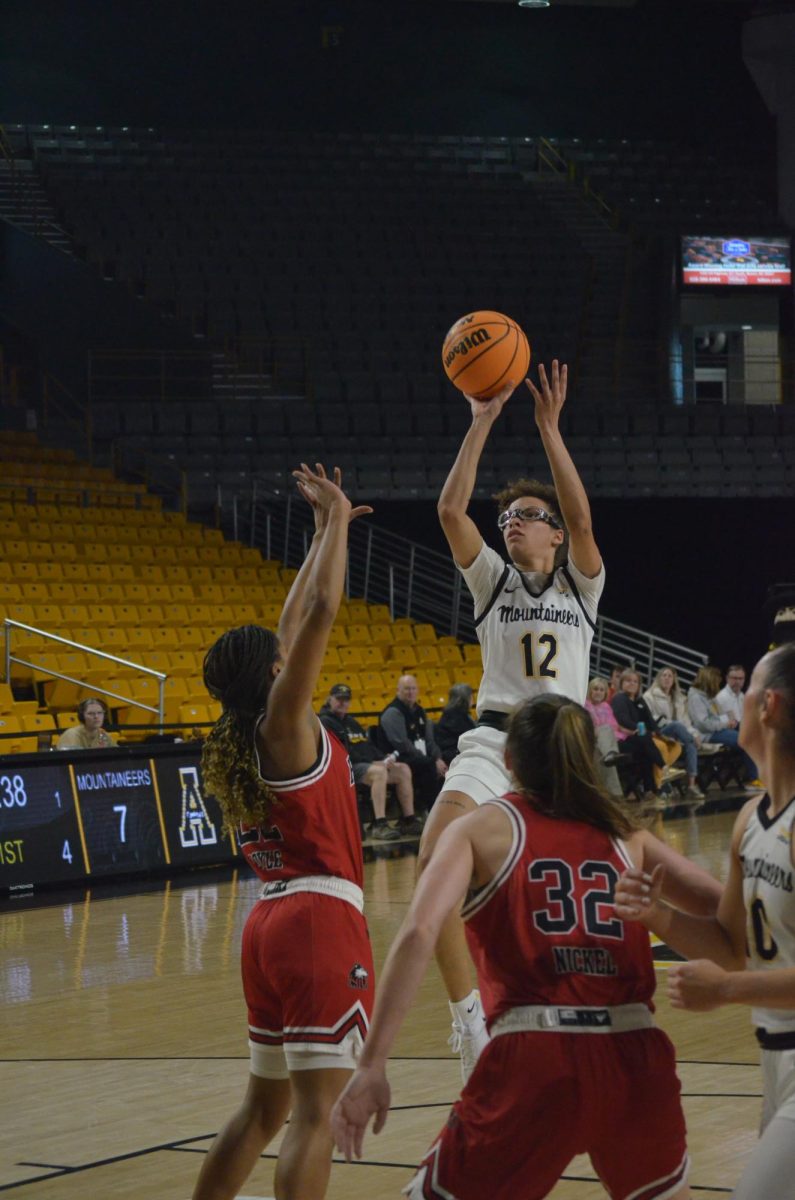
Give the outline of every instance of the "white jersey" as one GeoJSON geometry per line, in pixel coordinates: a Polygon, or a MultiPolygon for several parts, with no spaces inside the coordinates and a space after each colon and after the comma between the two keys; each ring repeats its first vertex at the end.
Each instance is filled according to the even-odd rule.
{"type": "Polygon", "coordinates": [[[478,693],[477,713],[487,710],[509,712],[519,702],[535,695],[548,692],[565,695],[583,704],[586,698],[589,675],[589,654],[596,622],[598,602],[605,583],[604,565],[593,579],[582,574],[571,561],[548,575],[538,572],[522,572],[485,544],[469,568],[459,568],[474,598],[477,635],[482,649],[483,677],[478,693]]]}
{"type": "MultiPolygon", "coordinates": [[[[784,810],[774,817],[769,816],[770,799],[766,795],[753,811],[741,840],[739,850],[743,873],[743,890],[747,925],[748,969],[764,971],[795,967],[795,873],[792,860],[792,840],[795,823],[795,796],[784,810]]],[[[774,1033],[795,1031],[795,1010],[773,1009],[752,1007],[752,1019],[755,1025],[774,1033]]]]}

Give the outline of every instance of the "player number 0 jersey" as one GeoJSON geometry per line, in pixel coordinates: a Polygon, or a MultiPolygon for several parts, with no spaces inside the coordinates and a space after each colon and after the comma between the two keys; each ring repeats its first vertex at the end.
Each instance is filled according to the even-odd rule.
{"type": "Polygon", "coordinates": [[[492,710],[506,712],[525,699],[547,692],[565,695],[584,704],[589,676],[589,654],[596,622],[598,602],[604,586],[604,565],[597,576],[590,580],[570,562],[556,569],[551,576],[522,572],[485,544],[469,568],[460,568],[474,601],[476,625],[483,661],[483,677],[478,693],[477,711],[492,710]]]}
{"type": "MultiPolygon", "coordinates": [[[[769,815],[770,799],[765,795],[752,813],[741,840],[739,849],[743,873],[743,891],[747,925],[748,967],[752,970],[772,970],[795,967],[795,871],[792,864],[792,839],[795,826],[795,796],[783,811],[773,818],[769,815]]],[[[757,1006],[751,1010],[754,1024],[771,1032],[795,1031],[795,1010],[765,1009],[757,1006]]]]}

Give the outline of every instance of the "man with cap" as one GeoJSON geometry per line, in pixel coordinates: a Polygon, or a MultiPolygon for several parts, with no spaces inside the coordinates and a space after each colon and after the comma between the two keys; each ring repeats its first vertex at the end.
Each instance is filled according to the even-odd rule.
{"type": "Polygon", "coordinates": [[[375,819],[369,835],[376,840],[392,841],[406,835],[419,835],[423,826],[414,814],[414,796],[411,770],[408,764],[397,762],[397,753],[385,754],[374,745],[361,725],[350,715],[351,689],[347,684],[338,683],[331,688],[328,698],[319,712],[319,717],[324,726],[341,741],[349,755],[356,785],[366,785],[369,789],[375,819]],[[394,784],[402,815],[397,829],[389,825],[385,816],[387,784],[394,784]]]}

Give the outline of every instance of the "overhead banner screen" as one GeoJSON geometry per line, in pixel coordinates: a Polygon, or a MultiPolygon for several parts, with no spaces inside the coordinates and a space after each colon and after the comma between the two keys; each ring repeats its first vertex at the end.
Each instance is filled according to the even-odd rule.
{"type": "Polygon", "coordinates": [[[682,240],[682,283],[687,285],[732,286],[785,286],[791,283],[791,251],[789,238],[782,236],[753,238],[699,235],[683,235],[682,240]]]}

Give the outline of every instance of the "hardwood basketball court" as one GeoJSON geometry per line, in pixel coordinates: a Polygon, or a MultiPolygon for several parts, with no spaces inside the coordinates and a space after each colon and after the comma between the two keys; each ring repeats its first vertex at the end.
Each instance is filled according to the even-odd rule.
{"type": "MultiPolygon", "coordinates": [[[[118,893],[107,890],[50,896],[42,907],[23,900],[6,902],[0,912],[0,993],[4,1014],[0,1043],[3,1117],[0,1139],[0,1190],[19,1200],[82,1200],[96,1198],[187,1200],[210,1140],[241,1099],[247,1076],[246,1029],[238,962],[240,933],[259,884],[241,872],[195,873],[186,880],[118,893]]],[[[747,1010],[727,1008],[708,1015],[674,1013],[664,995],[665,961],[658,963],[658,1020],[676,1044],[689,1133],[694,1197],[729,1195],[755,1143],[761,1100],[758,1054],[747,1010]]],[[[397,1197],[443,1122],[460,1084],[458,1061],[448,1053],[449,1015],[440,980],[433,966],[398,1042],[389,1069],[394,1104],[384,1133],[367,1139],[363,1164],[333,1166],[328,1200],[381,1200],[397,1197]]],[[[415,856],[386,845],[366,867],[366,907],[378,969],[405,911],[413,887],[415,856]]],[[[666,822],[664,836],[679,849],[723,878],[733,813],[666,822]]],[[[605,1195],[586,1158],[577,1158],[551,1195],[556,1200],[594,1200],[605,1195]]],[[[271,1197],[274,1143],[244,1188],[246,1197],[271,1197]]]]}

